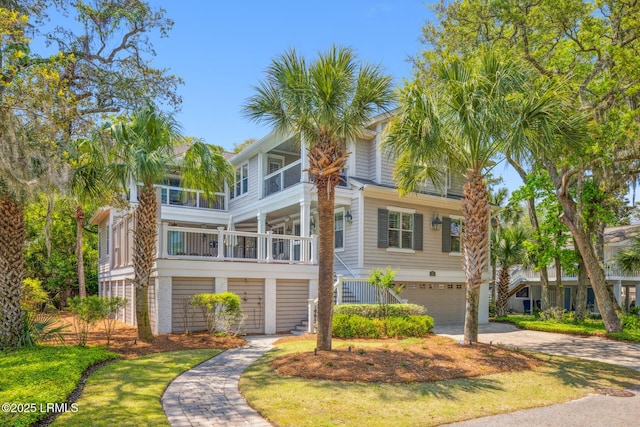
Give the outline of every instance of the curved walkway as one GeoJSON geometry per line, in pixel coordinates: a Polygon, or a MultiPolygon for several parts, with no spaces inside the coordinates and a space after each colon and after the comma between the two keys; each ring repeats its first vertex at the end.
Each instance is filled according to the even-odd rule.
{"type": "Polygon", "coordinates": [[[247,337],[248,344],[244,347],[228,350],[217,356],[178,376],[167,388],[164,393],[161,401],[169,422],[174,427],[209,426],[256,426],[265,427],[271,425],[254,410],[250,408],[238,390],[238,381],[243,371],[262,355],[272,348],[272,344],[280,337],[273,336],[261,336],[257,337],[247,337]]]}

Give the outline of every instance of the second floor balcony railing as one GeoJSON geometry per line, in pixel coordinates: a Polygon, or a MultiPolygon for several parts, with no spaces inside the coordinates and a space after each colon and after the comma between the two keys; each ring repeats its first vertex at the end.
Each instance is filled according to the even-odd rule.
{"type": "Polygon", "coordinates": [[[290,187],[300,182],[301,182],[301,170],[302,164],[301,159],[288,165],[264,177],[264,189],[263,193],[264,197],[268,196],[290,187]]]}
{"type": "Polygon", "coordinates": [[[174,226],[163,223],[160,236],[159,253],[160,258],[177,258],[202,259],[216,261],[241,261],[275,263],[317,264],[317,236],[307,237],[275,234],[271,232],[261,233],[226,230],[220,226],[217,230],[174,226]]]}

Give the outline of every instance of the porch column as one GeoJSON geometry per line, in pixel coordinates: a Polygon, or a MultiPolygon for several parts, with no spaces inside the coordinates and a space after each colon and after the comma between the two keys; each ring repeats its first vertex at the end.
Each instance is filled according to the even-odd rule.
{"type": "Polygon", "coordinates": [[[300,147],[301,163],[301,173],[300,182],[309,182],[309,178],[307,174],[306,170],[308,170],[308,157],[306,143],[301,135],[300,147]]]}
{"type": "Polygon", "coordinates": [[[622,286],[621,284],[621,280],[618,280],[614,283],[613,288],[613,293],[618,305],[621,306],[621,290],[622,286]]]}
{"type": "MultiPolygon", "coordinates": [[[[257,232],[262,234],[266,233],[266,213],[258,211],[257,216],[256,214],[257,220],[257,232]]],[[[265,239],[259,236],[257,239],[256,251],[257,249],[257,260],[264,260],[266,256],[264,247],[265,239]]]]}
{"type": "Polygon", "coordinates": [[[228,278],[226,277],[216,277],[215,279],[214,288],[214,292],[217,293],[227,292],[228,288],[228,278]]]}
{"type": "Polygon", "coordinates": [[[478,316],[478,324],[485,324],[489,323],[489,282],[483,282],[480,287],[479,303],[478,316]]]}
{"type": "Polygon", "coordinates": [[[300,200],[300,235],[304,237],[310,237],[310,216],[311,208],[310,210],[311,201],[305,198],[305,199],[300,200]]]}
{"type": "Polygon", "coordinates": [[[264,315],[265,323],[265,334],[276,334],[276,278],[266,278],[265,281],[264,315]]]}
{"type": "Polygon", "coordinates": [[[637,283],[635,287],[635,306],[639,306],[640,304],[639,298],[640,296],[640,283],[637,283]]]}
{"type": "Polygon", "coordinates": [[[156,278],[156,311],[155,315],[156,317],[156,334],[167,334],[172,332],[172,276],[161,276],[156,278]]]}

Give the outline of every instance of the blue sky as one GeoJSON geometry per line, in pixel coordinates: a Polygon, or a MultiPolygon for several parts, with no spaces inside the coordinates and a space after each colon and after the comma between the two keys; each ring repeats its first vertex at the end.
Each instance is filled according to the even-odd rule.
{"type": "MultiPolygon", "coordinates": [[[[234,143],[240,143],[249,138],[260,138],[269,132],[268,127],[255,125],[240,114],[242,104],[253,92],[253,87],[264,77],[264,71],[274,57],[290,48],[294,48],[309,58],[314,58],[319,51],[326,50],[332,43],[353,47],[361,60],[382,65],[398,85],[411,74],[411,65],[407,60],[423,48],[420,40],[422,25],[435,17],[424,0],[396,0],[392,1],[342,0],[305,1],[283,0],[258,1],[242,0],[230,1],[180,0],[150,0],[151,6],[164,8],[175,24],[168,38],[153,40],[157,55],[154,60],[155,66],[167,68],[184,79],[185,85],[178,90],[183,99],[182,110],[177,116],[185,134],[201,138],[231,151],[234,143]]],[[[493,173],[505,176],[506,184],[510,189],[517,188],[521,182],[514,172],[499,164],[493,173]]]]}

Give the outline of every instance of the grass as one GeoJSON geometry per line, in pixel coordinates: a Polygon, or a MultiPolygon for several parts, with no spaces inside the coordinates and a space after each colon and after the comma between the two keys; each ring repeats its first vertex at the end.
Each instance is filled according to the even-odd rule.
{"type": "Polygon", "coordinates": [[[617,333],[607,333],[603,321],[601,320],[586,319],[585,321],[578,323],[568,320],[561,322],[550,320],[547,321],[527,315],[509,315],[509,316],[498,318],[497,321],[507,322],[512,323],[523,329],[579,335],[594,336],[601,336],[623,341],[640,342],[640,330],[635,329],[627,329],[617,333]]]}
{"type": "Polygon", "coordinates": [[[134,359],[119,361],[99,369],[88,378],[83,393],[77,401],[78,409],[77,413],[69,412],[61,415],[52,425],[57,426],[164,426],[169,425],[160,401],[162,394],[170,382],[181,373],[206,360],[220,353],[222,350],[205,349],[201,350],[188,350],[153,354],[134,359]]]}
{"type": "Polygon", "coordinates": [[[90,365],[119,357],[101,347],[49,346],[38,347],[22,349],[14,352],[0,354],[0,403],[19,404],[35,404],[36,411],[16,413],[0,411],[0,425],[27,426],[47,416],[46,411],[39,411],[41,403],[45,408],[47,403],[63,403],[75,388],[83,373],[90,365]]]}
{"type": "MultiPolygon", "coordinates": [[[[287,353],[313,350],[315,341],[293,341],[280,344],[248,369],[241,378],[240,388],[250,405],[275,424],[281,426],[386,426],[390,425],[419,426],[436,425],[527,408],[548,405],[580,398],[592,392],[594,388],[627,388],[640,384],[640,372],[592,361],[544,355],[539,356],[547,363],[533,370],[430,383],[385,384],[381,383],[347,383],[279,376],[270,369],[271,360],[287,353]]],[[[337,346],[347,346],[349,342],[336,342],[337,346]]],[[[358,342],[360,348],[364,343],[358,342]]]]}

